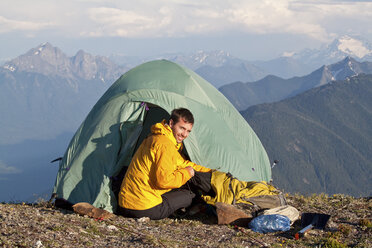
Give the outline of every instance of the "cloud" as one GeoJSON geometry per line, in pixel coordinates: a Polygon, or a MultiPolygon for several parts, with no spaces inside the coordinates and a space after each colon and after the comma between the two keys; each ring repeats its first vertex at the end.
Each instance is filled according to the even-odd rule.
{"type": "Polygon", "coordinates": [[[292,33],[305,34],[309,36],[319,37],[323,36],[325,32],[321,25],[317,22],[314,22],[313,18],[308,15],[308,12],[304,11],[292,11],[289,5],[289,1],[263,1],[261,2],[248,2],[244,4],[240,3],[240,5],[236,4],[227,10],[228,15],[227,18],[232,24],[241,25],[242,29],[248,32],[261,34],[274,33],[292,33]]]}
{"type": "Polygon", "coordinates": [[[110,8],[105,7],[101,8],[92,8],[88,10],[88,15],[90,19],[94,23],[95,29],[88,32],[82,32],[81,35],[96,36],[124,36],[122,37],[131,36],[135,36],[144,32],[149,31],[155,28],[154,24],[158,22],[152,17],[140,14],[133,11],[123,10],[116,8],[110,8]]]}
{"type": "Polygon", "coordinates": [[[41,30],[51,26],[53,24],[46,22],[35,22],[23,21],[13,20],[3,17],[5,16],[0,16],[0,33],[2,33],[14,31],[32,31],[41,30]]]}
{"type": "Polygon", "coordinates": [[[270,1],[265,1],[249,2],[242,4],[243,3],[232,5],[234,6],[226,11],[230,14],[227,17],[231,23],[240,24],[246,32],[262,34],[272,34],[279,33],[298,34],[308,36],[314,39],[324,41],[329,38],[329,33],[323,22],[326,15],[330,15],[333,13],[327,13],[319,7],[321,5],[315,3],[311,4],[305,3],[301,4],[295,1],[270,1]]]}
{"type": "Polygon", "coordinates": [[[283,33],[304,35],[322,41],[326,41],[333,37],[333,25],[337,25],[337,20],[341,20],[346,17],[352,19],[354,23],[363,22],[370,19],[372,11],[372,5],[368,2],[334,1],[303,1],[281,0],[248,1],[244,0],[208,1],[169,1],[163,0],[157,4],[139,1],[135,8],[118,4],[113,8],[93,8],[89,10],[89,17],[95,24],[95,28],[89,32],[85,32],[80,34],[98,36],[145,37],[172,36],[177,37],[199,34],[223,33],[231,30],[244,33],[259,34],[274,34],[283,33]]]}
{"type": "Polygon", "coordinates": [[[333,33],[345,34],[349,30],[353,30],[360,34],[364,34],[370,30],[370,21],[372,18],[372,2],[356,1],[349,1],[345,0],[339,1],[334,0],[322,1],[308,0],[310,1],[295,1],[290,4],[290,9],[297,13],[303,13],[302,17],[306,18],[308,23],[316,23],[324,29],[330,38],[333,38],[333,33]]]}
{"type": "Polygon", "coordinates": [[[21,170],[20,170],[15,167],[11,166],[9,166],[0,161],[0,175],[5,174],[12,174],[21,173],[21,170]]]}
{"type": "Polygon", "coordinates": [[[372,3],[367,1],[327,0],[235,0],[168,0],[154,1],[138,0],[134,2],[107,0],[71,0],[47,2],[40,0],[33,0],[32,4],[43,11],[29,11],[31,2],[24,0],[14,0],[18,3],[16,8],[9,2],[12,0],[4,0],[0,5],[0,32],[9,32],[13,30],[42,30],[49,27],[53,24],[53,32],[70,37],[84,36],[89,37],[140,37],[144,38],[165,37],[181,37],[199,34],[203,35],[228,33],[232,31],[236,32],[254,34],[298,34],[322,41],[326,40],[342,30],[354,30],[356,26],[362,33],[363,29],[368,31],[372,13],[372,3]]]}

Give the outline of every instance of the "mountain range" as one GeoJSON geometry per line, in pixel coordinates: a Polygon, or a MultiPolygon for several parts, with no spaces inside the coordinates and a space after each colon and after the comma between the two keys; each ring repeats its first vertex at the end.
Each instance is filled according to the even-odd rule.
{"type": "Polygon", "coordinates": [[[307,91],[294,97],[275,103],[257,105],[249,108],[241,113],[257,134],[267,151],[271,161],[279,160],[278,164],[273,169],[273,183],[289,192],[314,193],[325,193],[329,194],[342,193],[357,196],[372,196],[372,75],[361,74],[342,81],[336,81],[307,91]]]}
{"type": "Polygon", "coordinates": [[[165,54],[157,56],[145,57],[131,57],[120,55],[112,55],[108,57],[117,63],[126,67],[133,67],[142,63],[153,60],[164,59],[171,61],[184,66],[196,72],[217,88],[225,84],[237,81],[242,81],[257,80],[268,74],[268,72],[251,63],[246,60],[235,57],[229,53],[221,50],[217,50],[213,51],[198,51],[194,53],[184,54],[180,53],[170,54],[165,54]]]}
{"type": "Polygon", "coordinates": [[[119,66],[106,57],[102,56],[94,56],[81,50],[78,51],[75,56],[69,57],[58,48],[53,46],[47,42],[29,50],[28,52],[13,59],[7,62],[2,67],[12,72],[23,72],[38,73],[47,76],[51,75],[56,76],[60,76],[66,78],[78,78],[86,80],[100,80],[104,83],[111,83],[130,68],[123,66],[119,66]]]}
{"type": "Polygon", "coordinates": [[[48,43],[45,43],[6,63],[0,69],[0,114],[7,117],[0,120],[0,144],[8,144],[20,142],[27,139],[44,139],[53,138],[58,134],[76,129],[96,101],[113,82],[129,68],[118,66],[106,58],[99,56],[93,56],[80,50],[74,57],[68,57],[59,49],[48,43]]]}
{"type": "Polygon", "coordinates": [[[323,66],[315,71],[305,76],[299,77],[295,77],[288,79],[284,79],[276,76],[270,75],[258,81],[245,83],[237,82],[220,87],[219,89],[230,101],[238,110],[242,111],[253,105],[265,103],[275,102],[298,94],[315,87],[323,85],[335,80],[340,80],[363,73],[369,74],[372,73],[372,62],[358,62],[354,59],[350,57],[348,57],[337,63],[323,66]]]}
{"type": "MultiPolygon", "coordinates": [[[[138,58],[129,58],[126,64],[117,62],[121,57],[116,57],[116,63],[105,57],[92,55],[80,50],[71,58],[49,43],[45,43],[12,60],[4,63],[0,69],[0,137],[0,190],[0,200],[22,200],[37,185],[40,192],[49,189],[40,189],[45,185],[51,185],[54,178],[56,169],[49,162],[58,156],[62,156],[72,135],[99,98],[116,79],[139,62],[138,58]],[[14,195],[10,196],[7,189],[11,185],[14,195]],[[27,191],[23,184],[28,181],[27,191]],[[4,193],[9,198],[4,198],[4,193]],[[37,183],[33,181],[37,177],[37,183]]],[[[245,101],[260,100],[255,103],[266,102],[272,102],[299,94],[315,87],[331,85],[337,80],[369,72],[371,66],[370,62],[360,62],[350,57],[331,65],[324,66],[306,76],[284,79],[274,75],[263,77],[269,73],[250,62],[238,59],[223,51],[199,52],[192,56],[176,55],[167,55],[170,60],[189,66],[208,80],[213,79],[212,84],[217,85],[225,84],[219,89],[241,110],[245,110],[245,106],[250,106],[252,102],[245,101]],[[222,88],[228,88],[235,89],[235,81],[253,81],[259,79],[264,80],[246,84],[255,84],[258,90],[253,94],[238,87],[238,91],[230,96],[222,88]],[[261,87],[266,84],[265,88],[261,87]]],[[[283,177],[273,178],[282,183],[283,177]]],[[[302,67],[293,63],[293,67],[302,67]]],[[[349,192],[357,192],[354,188],[349,192]]],[[[309,144],[310,149],[316,149],[309,144]]],[[[355,147],[356,150],[365,148],[355,147]]],[[[263,126],[271,123],[262,123],[263,126]]],[[[267,151],[271,154],[271,148],[267,151]]],[[[293,60],[286,57],[288,61],[293,60]]],[[[344,113],[341,109],[337,111],[344,113]]]]}
{"type": "Polygon", "coordinates": [[[351,57],[360,62],[365,61],[372,61],[372,46],[370,42],[360,37],[353,37],[345,35],[338,38],[318,49],[307,49],[297,52],[286,52],[281,56],[268,61],[254,61],[253,64],[266,71],[270,74],[285,78],[290,78],[296,76],[300,76],[308,74],[320,67],[324,65],[328,65],[336,63],[342,60],[346,57],[351,57]]]}
{"type": "Polygon", "coordinates": [[[358,37],[353,37],[345,35],[336,39],[329,44],[325,45],[319,49],[306,49],[298,53],[288,53],[288,57],[292,57],[292,58],[302,62],[304,64],[317,67],[324,65],[331,64],[341,60],[348,56],[352,57],[360,61],[372,61],[372,44],[368,41],[362,38],[358,37]]]}
{"type": "Polygon", "coordinates": [[[302,76],[310,73],[324,65],[332,64],[340,61],[347,57],[351,57],[360,62],[365,61],[372,61],[372,45],[366,40],[359,37],[343,36],[336,39],[332,42],[317,49],[307,49],[297,52],[290,51],[286,52],[281,56],[276,58],[264,61],[255,61],[247,59],[242,59],[231,54],[225,51],[199,51],[192,53],[184,54],[180,53],[174,54],[166,54],[149,57],[130,57],[116,54],[109,57],[118,64],[128,67],[133,67],[147,61],[157,59],[166,59],[185,66],[193,70],[210,82],[217,88],[225,84],[231,83],[239,81],[243,82],[259,80],[268,75],[274,75],[286,79],[298,76],[302,76]]]}

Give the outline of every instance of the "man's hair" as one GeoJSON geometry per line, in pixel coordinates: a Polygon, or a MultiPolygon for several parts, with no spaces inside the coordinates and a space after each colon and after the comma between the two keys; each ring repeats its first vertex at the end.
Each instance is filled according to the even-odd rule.
{"type": "Polygon", "coordinates": [[[180,118],[184,119],[185,122],[189,123],[194,124],[194,119],[193,115],[188,109],[184,108],[180,108],[172,110],[170,118],[170,120],[173,120],[173,123],[176,124],[179,120],[180,118]]]}

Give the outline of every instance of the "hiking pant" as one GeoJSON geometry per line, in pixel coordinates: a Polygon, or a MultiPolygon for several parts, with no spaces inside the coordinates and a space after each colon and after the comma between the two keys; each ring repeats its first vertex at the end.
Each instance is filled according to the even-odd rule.
{"type": "Polygon", "coordinates": [[[139,218],[144,217],[148,217],[151,219],[156,220],[165,218],[169,216],[177,210],[181,208],[185,208],[190,206],[194,198],[199,190],[206,193],[211,190],[211,172],[199,172],[195,171],[195,175],[184,185],[180,188],[174,189],[162,195],[163,202],[149,209],[143,210],[135,210],[123,208],[119,206],[118,213],[126,217],[139,218]]]}

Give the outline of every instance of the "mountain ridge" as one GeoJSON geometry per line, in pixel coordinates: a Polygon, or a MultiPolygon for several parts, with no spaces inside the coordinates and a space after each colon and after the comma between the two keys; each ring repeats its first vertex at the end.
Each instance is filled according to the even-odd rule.
{"type": "MultiPolygon", "coordinates": [[[[372,46],[366,39],[347,36],[343,36],[336,39],[331,43],[324,46],[318,49],[307,49],[297,52],[288,52],[284,55],[267,61],[255,61],[247,59],[242,59],[222,50],[205,51],[201,50],[190,53],[177,53],[165,54],[154,56],[146,56],[138,57],[113,54],[108,57],[102,56],[93,56],[80,50],[72,57],[67,57],[59,48],[55,48],[48,42],[42,44],[26,53],[30,56],[31,55],[43,54],[45,48],[51,47],[62,56],[58,58],[64,59],[65,63],[58,65],[66,70],[63,74],[69,74],[73,73],[87,79],[97,78],[106,81],[111,81],[116,79],[124,72],[138,65],[151,60],[162,59],[166,59],[175,62],[195,71],[210,82],[217,88],[225,84],[240,81],[253,81],[261,79],[266,76],[272,74],[287,79],[308,74],[322,66],[335,63],[349,56],[354,58],[359,62],[368,61],[372,61],[372,46]],[[76,64],[76,58],[82,54],[86,54],[84,63],[76,64]],[[100,71],[94,71],[94,68],[100,68],[100,71]]],[[[16,69],[14,59],[5,63],[5,68],[12,70],[16,69]]],[[[51,67],[47,63],[46,68],[51,67]]]]}
{"type": "Polygon", "coordinates": [[[258,104],[267,103],[278,101],[295,95],[304,92],[309,89],[323,85],[335,80],[340,80],[363,73],[372,73],[372,62],[358,62],[354,59],[350,57],[346,57],[345,59],[334,64],[323,66],[309,74],[301,77],[295,77],[288,79],[284,79],[276,76],[270,75],[258,81],[245,83],[237,82],[225,85],[219,88],[220,92],[224,94],[237,109],[241,111],[246,109],[250,106],[258,104]]]}
{"type": "Polygon", "coordinates": [[[260,139],[267,151],[271,160],[277,159],[281,161],[273,170],[274,182],[290,192],[317,193],[323,192],[329,194],[340,193],[340,192],[357,196],[362,195],[370,196],[372,192],[372,157],[369,152],[372,148],[372,99],[372,75],[361,74],[342,81],[337,81],[312,89],[294,97],[275,103],[269,103],[253,106],[242,112],[243,117],[248,121],[260,139]]]}
{"type": "Polygon", "coordinates": [[[58,47],[54,47],[49,43],[47,42],[35,48],[30,49],[29,51],[22,55],[5,63],[3,66],[4,69],[8,69],[12,72],[22,71],[39,73],[47,76],[52,75],[57,75],[68,78],[80,78],[86,80],[92,80],[97,79],[106,82],[115,80],[130,68],[117,65],[104,56],[94,56],[81,50],[78,51],[75,56],[69,57],[65,54],[58,47]]]}
{"type": "Polygon", "coordinates": [[[52,138],[61,133],[76,129],[99,98],[112,83],[128,69],[124,67],[119,67],[104,57],[91,55],[81,50],[74,56],[68,57],[58,48],[48,43],[44,43],[20,56],[4,64],[0,70],[0,114],[8,117],[0,119],[0,123],[3,128],[0,131],[0,144],[8,144],[20,142],[27,139],[41,139],[52,138]]]}

